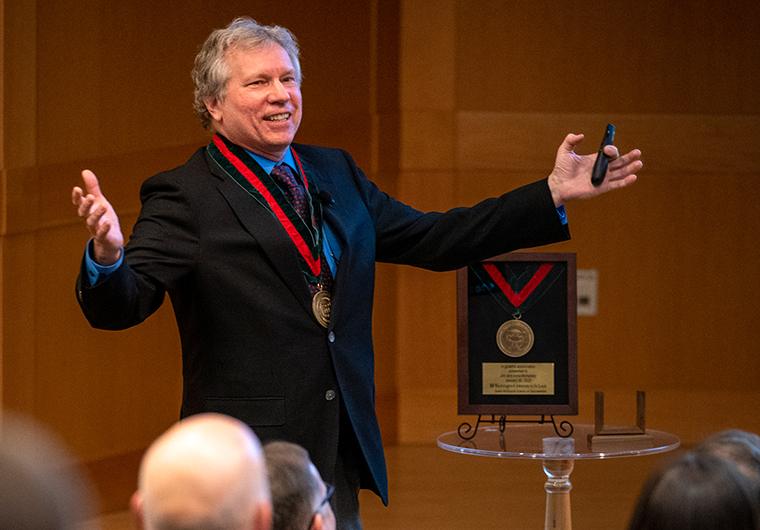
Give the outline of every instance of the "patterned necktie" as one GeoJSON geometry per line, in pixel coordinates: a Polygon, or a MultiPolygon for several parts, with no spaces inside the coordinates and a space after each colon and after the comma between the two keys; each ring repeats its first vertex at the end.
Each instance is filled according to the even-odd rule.
{"type": "Polygon", "coordinates": [[[302,219],[308,224],[308,217],[306,213],[306,207],[305,192],[304,188],[297,180],[294,173],[287,164],[282,163],[275,166],[271,172],[271,176],[283,191],[284,195],[302,219]]]}
{"type": "MultiPolygon", "coordinates": [[[[273,168],[270,174],[283,191],[284,195],[302,219],[308,223],[307,219],[305,189],[297,180],[294,173],[290,167],[284,163],[280,163],[273,168]]],[[[333,280],[332,275],[326,260],[323,256],[322,263],[322,273],[321,277],[322,289],[331,291],[333,280]]],[[[313,297],[320,289],[321,286],[309,283],[308,287],[313,297]]]]}

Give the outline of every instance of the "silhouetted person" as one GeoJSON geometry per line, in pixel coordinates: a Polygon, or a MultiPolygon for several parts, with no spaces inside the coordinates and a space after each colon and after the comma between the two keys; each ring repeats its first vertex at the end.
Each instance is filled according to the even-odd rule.
{"type": "Polygon", "coordinates": [[[735,465],[724,459],[704,453],[693,452],[669,463],[654,473],[645,484],[641,492],[629,523],[628,530],[758,530],[760,496],[755,484],[738,470],[735,465]]]}
{"type": "Polygon", "coordinates": [[[26,420],[3,411],[0,438],[0,530],[74,530],[85,520],[95,515],[95,499],[91,484],[71,456],[68,450],[56,436],[31,420],[26,420]]]}
{"type": "Polygon", "coordinates": [[[736,429],[729,429],[717,433],[705,439],[696,446],[694,451],[724,458],[736,464],[740,471],[760,485],[760,435],[736,429]]]}

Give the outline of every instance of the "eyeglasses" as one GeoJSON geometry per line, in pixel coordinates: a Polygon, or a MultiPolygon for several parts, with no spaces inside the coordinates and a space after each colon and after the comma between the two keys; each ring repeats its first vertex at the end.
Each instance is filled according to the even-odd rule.
{"type": "Polygon", "coordinates": [[[313,526],[316,516],[329,501],[335,490],[335,488],[332,484],[324,483],[326,489],[326,493],[324,498],[319,504],[316,508],[307,528],[309,529],[313,526]]]}

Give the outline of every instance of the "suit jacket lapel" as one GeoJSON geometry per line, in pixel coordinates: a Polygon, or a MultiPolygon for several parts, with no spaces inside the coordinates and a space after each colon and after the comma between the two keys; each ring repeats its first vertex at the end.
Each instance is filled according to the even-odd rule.
{"type": "Polygon", "coordinates": [[[274,268],[293,294],[308,313],[312,314],[311,299],[300,264],[298,252],[285,230],[275,216],[250,195],[220,168],[212,158],[207,155],[208,162],[212,173],[220,179],[218,188],[244,227],[259,244],[262,250],[272,262],[274,268]],[[284,244],[285,240],[291,244],[284,244]]]}
{"type": "MultiPolygon", "coordinates": [[[[326,192],[330,197],[334,197],[338,195],[335,184],[330,176],[328,169],[319,167],[312,162],[307,155],[301,154],[296,144],[294,148],[299,156],[302,167],[311,186],[316,194],[322,191],[326,192]]],[[[338,248],[333,250],[337,251],[339,257],[343,250],[347,248],[346,241],[347,241],[344,223],[337,214],[338,210],[330,205],[322,204],[323,221],[329,224],[331,230],[337,240],[338,248]]],[[[315,200],[320,201],[320,197],[315,197],[315,200]]]]}
{"type": "MultiPolygon", "coordinates": [[[[315,195],[322,191],[327,192],[331,198],[337,196],[337,191],[329,172],[329,168],[325,168],[319,167],[312,162],[307,155],[301,154],[297,146],[293,146],[299,157],[303,169],[310,185],[314,189],[315,195]]],[[[341,223],[339,219],[335,214],[335,209],[328,205],[322,204],[323,218],[330,221],[330,225],[338,239],[342,248],[345,244],[345,234],[341,223]]],[[[315,200],[319,201],[319,197],[315,197],[315,200]]]]}
{"type": "MultiPolygon", "coordinates": [[[[345,225],[339,215],[339,208],[322,204],[323,222],[328,224],[335,238],[329,241],[333,247],[336,243],[339,248],[332,248],[338,257],[338,264],[334,278],[333,290],[331,294],[332,302],[332,314],[334,315],[340,299],[342,283],[340,279],[346,267],[341,267],[343,252],[348,249],[345,225]]],[[[317,165],[305,154],[301,153],[298,145],[293,145],[294,149],[298,155],[304,172],[309,183],[316,193],[323,191],[328,193],[331,198],[339,195],[335,183],[329,174],[329,168],[317,165]]],[[[321,200],[316,196],[314,200],[321,200]]]]}

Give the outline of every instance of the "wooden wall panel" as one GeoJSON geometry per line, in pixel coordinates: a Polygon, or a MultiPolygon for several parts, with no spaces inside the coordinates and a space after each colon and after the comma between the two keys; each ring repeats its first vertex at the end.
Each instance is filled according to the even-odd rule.
{"type": "Polygon", "coordinates": [[[580,155],[596,153],[607,123],[616,124],[615,144],[623,154],[635,148],[642,150],[644,165],[641,174],[693,174],[722,173],[751,176],[760,174],[760,163],[755,156],[756,146],[760,141],[760,114],[736,115],[686,114],[548,113],[468,112],[456,113],[456,135],[458,139],[456,166],[461,170],[471,169],[516,172],[535,172],[549,174],[557,148],[567,133],[585,134],[584,140],[577,150],[580,155]]]}
{"type": "Polygon", "coordinates": [[[457,56],[457,108],[466,111],[533,112],[582,112],[687,113],[728,114],[754,112],[760,107],[760,96],[748,80],[760,78],[760,5],[752,0],[719,3],[702,0],[688,3],[645,0],[632,5],[622,0],[614,0],[600,4],[585,2],[561,5],[547,0],[533,2],[462,0],[457,2],[457,56]]]}
{"type": "Polygon", "coordinates": [[[137,152],[158,147],[204,143],[206,137],[193,115],[191,70],[197,49],[213,29],[224,26],[237,16],[248,15],[263,23],[284,25],[294,32],[302,48],[303,87],[305,116],[299,136],[301,141],[346,145],[337,122],[348,119],[344,129],[354,129],[354,120],[367,120],[369,100],[369,28],[370,12],[367,3],[343,4],[334,0],[319,3],[293,2],[285,5],[275,2],[261,2],[254,7],[242,1],[208,3],[195,0],[184,2],[181,11],[173,3],[158,3],[141,0],[127,3],[69,0],[38,10],[38,112],[39,163],[48,163],[137,152]],[[342,20],[352,19],[353,25],[339,24],[333,15],[339,10],[342,20]],[[313,24],[314,20],[334,21],[324,26],[313,24]],[[319,121],[330,119],[334,127],[324,127],[319,121]]]}
{"type": "MultiPolygon", "coordinates": [[[[606,122],[617,125],[616,143],[623,150],[639,148],[645,153],[639,182],[632,188],[567,206],[573,240],[541,250],[578,253],[578,267],[599,271],[598,316],[579,318],[580,421],[593,421],[593,391],[607,391],[612,418],[628,424],[636,389],[649,391],[649,426],[673,430],[690,443],[719,428],[736,427],[760,432],[760,422],[750,410],[759,402],[754,380],[760,368],[755,345],[760,337],[754,323],[760,314],[754,302],[760,294],[757,267],[760,227],[753,210],[760,198],[757,93],[745,80],[757,75],[759,6],[745,1],[730,5],[640,3],[632,10],[619,1],[598,5],[454,0],[435,5],[444,13],[455,12],[454,29],[443,16],[404,18],[402,78],[402,170],[399,184],[400,198],[420,208],[441,210],[469,204],[549,175],[557,148],[569,131],[587,134],[579,153],[595,153],[606,122]],[[430,63],[443,95],[454,87],[454,100],[432,96],[428,104],[411,64],[430,63]],[[436,76],[440,64],[454,65],[451,79],[436,76]],[[445,153],[453,145],[453,159],[445,153]]],[[[455,317],[444,309],[455,307],[453,275],[404,270],[399,271],[399,313],[410,319],[399,327],[399,441],[428,444],[469,417],[456,417],[456,384],[450,377],[457,345],[447,332],[455,326],[455,317]],[[436,329],[422,323],[434,320],[436,329]]],[[[419,2],[410,2],[409,14],[418,14],[419,2]]]]}
{"type": "Polygon", "coordinates": [[[3,132],[0,158],[3,170],[20,167],[33,164],[36,140],[36,58],[37,52],[35,39],[36,33],[36,7],[34,2],[29,1],[9,2],[3,2],[3,40],[2,44],[3,64],[3,132]]]}

